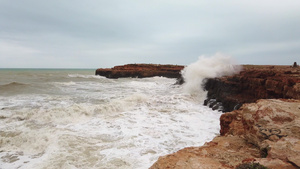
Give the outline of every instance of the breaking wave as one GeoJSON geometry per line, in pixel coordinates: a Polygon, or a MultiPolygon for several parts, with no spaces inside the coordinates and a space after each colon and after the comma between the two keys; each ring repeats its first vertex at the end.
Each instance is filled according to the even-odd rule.
{"type": "Polygon", "coordinates": [[[75,74],[68,74],[68,77],[75,78],[91,79],[103,79],[106,77],[94,75],[89,75],[75,74]]]}
{"type": "Polygon", "coordinates": [[[203,106],[190,95],[182,92],[182,86],[174,85],[176,79],[157,77],[141,79],[133,78],[107,79],[95,79],[94,76],[83,70],[75,73],[63,70],[55,73],[51,70],[47,71],[33,70],[25,77],[21,74],[10,73],[15,76],[2,75],[1,80],[3,85],[0,87],[16,86],[14,91],[4,95],[0,90],[0,168],[38,169],[43,168],[106,168],[141,169],[148,168],[161,156],[175,152],[185,147],[194,146],[200,146],[209,141],[219,133],[219,118],[222,112],[214,111],[207,107],[203,106]],[[19,81],[13,83],[10,81],[19,81]]]}
{"type": "Polygon", "coordinates": [[[241,66],[237,65],[233,59],[232,57],[224,55],[220,53],[218,53],[213,56],[209,57],[204,56],[204,55],[199,57],[198,61],[195,62],[185,67],[182,72],[181,72],[185,82],[183,87],[185,92],[187,92],[193,95],[200,97],[201,99],[205,99],[206,95],[206,93],[202,88],[203,81],[207,78],[212,78],[232,75],[240,72],[241,70],[241,66]]]}

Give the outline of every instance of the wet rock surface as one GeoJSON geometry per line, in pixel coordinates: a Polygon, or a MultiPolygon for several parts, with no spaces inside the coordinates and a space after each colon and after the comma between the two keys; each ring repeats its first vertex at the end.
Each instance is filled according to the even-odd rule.
{"type": "Polygon", "coordinates": [[[281,169],[285,168],[292,169],[300,168],[300,100],[276,99],[263,99],[253,103],[245,104],[238,110],[223,114],[220,119],[221,129],[221,135],[216,137],[210,142],[201,147],[193,147],[185,148],[175,153],[161,157],[153,165],[150,169],[177,168],[188,168],[193,169],[200,168],[235,168],[244,163],[258,163],[269,168],[276,169],[281,169]]]}
{"type": "Polygon", "coordinates": [[[169,65],[149,64],[129,64],[121,66],[116,66],[112,68],[102,69],[97,69],[95,73],[97,75],[104,76],[108,78],[123,78],[127,77],[140,78],[159,76],[170,78],[179,78],[181,77],[180,73],[184,66],[174,65],[169,65]]]}

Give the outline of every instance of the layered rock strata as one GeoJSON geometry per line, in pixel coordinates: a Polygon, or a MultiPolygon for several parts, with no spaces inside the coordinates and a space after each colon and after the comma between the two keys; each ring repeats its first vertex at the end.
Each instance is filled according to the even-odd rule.
{"type": "Polygon", "coordinates": [[[259,66],[243,65],[243,71],[236,75],[219,78],[207,79],[203,88],[208,91],[207,98],[205,104],[217,110],[222,102],[223,111],[228,112],[237,109],[244,103],[249,103],[254,102],[259,99],[272,99],[276,98],[295,99],[300,99],[300,67],[282,66],[259,66]]]}
{"type": "Polygon", "coordinates": [[[159,158],[157,162],[152,165],[151,169],[163,169],[167,168],[178,169],[184,168],[191,169],[204,169],[208,168],[217,169],[235,168],[241,164],[250,162],[259,163],[271,169],[293,169],[300,168],[300,100],[271,100],[259,100],[255,103],[244,104],[240,109],[222,115],[220,119],[221,127],[221,136],[217,136],[210,142],[201,147],[193,147],[185,148],[175,153],[168,155],[159,158]]]}
{"type": "Polygon", "coordinates": [[[149,64],[128,64],[126,65],[120,66],[116,66],[112,68],[102,69],[97,69],[95,73],[97,75],[104,76],[108,78],[123,78],[127,77],[140,78],[150,77],[159,76],[171,78],[179,78],[181,77],[180,73],[184,66],[173,65],[169,65],[149,64]]]}

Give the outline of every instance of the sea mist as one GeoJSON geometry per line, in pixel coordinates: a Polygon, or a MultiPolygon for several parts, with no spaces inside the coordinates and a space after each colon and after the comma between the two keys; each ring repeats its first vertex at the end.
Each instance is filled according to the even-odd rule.
{"type": "Polygon", "coordinates": [[[184,68],[181,72],[185,82],[183,86],[184,91],[203,100],[206,98],[206,93],[201,86],[206,78],[212,78],[232,75],[240,72],[241,70],[241,66],[237,65],[233,58],[230,56],[225,55],[220,53],[216,53],[215,55],[208,57],[204,56],[204,55],[199,57],[198,61],[192,63],[184,68]]]}

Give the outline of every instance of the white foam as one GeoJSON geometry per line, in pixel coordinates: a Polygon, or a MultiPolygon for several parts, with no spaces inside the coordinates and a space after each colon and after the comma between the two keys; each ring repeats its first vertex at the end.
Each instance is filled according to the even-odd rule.
{"type": "Polygon", "coordinates": [[[72,81],[68,81],[70,82],[57,82],[53,83],[56,84],[64,86],[72,86],[76,85],[76,83],[72,81]]]}
{"type": "Polygon", "coordinates": [[[202,99],[206,97],[206,93],[202,90],[202,84],[204,79],[209,78],[213,78],[217,77],[228,76],[237,73],[241,70],[240,66],[236,64],[232,57],[224,55],[220,53],[215,54],[215,55],[210,57],[202,56],[199,57],[198,61],[195,62],[189,65],[183,69],[182,74],[185,81],[184,86],[184,90],[189,93],[198,96],[202,99]]]}
{"type": "Polygon", "coordinates": [[[2,168],[133,168],[148,168],[161,156],[177,151],[182,148],[190,146],[200,146],[214,137],[219,131],[219,120],[220,112],[214,111],[202,106],[199,101],[187,94],[182,93],[182,86],[174,86],[175,79],[155,77],[144,79],[119,79],[102,82],[81,81],[56,83],[64,93],[47,95],[43,94],[21,95],[8,97],[0,97],[0,107],[4,108],[0,112],[5,118],[0,120],[0,140],[1,144],[0,151],[0,164],[2,168]]]}
{"type": "Polygon", "coordinates": [[[93,79],[106,79],[106,77],[97,75],[90,75],[76,74],[68,74],[68,77],[74,78],[78,78],[93,79]]]}

